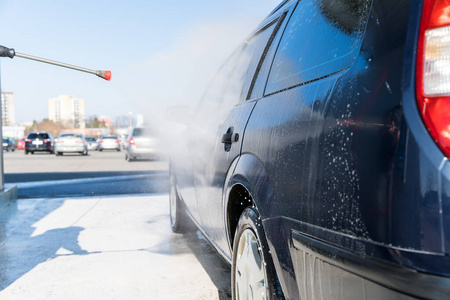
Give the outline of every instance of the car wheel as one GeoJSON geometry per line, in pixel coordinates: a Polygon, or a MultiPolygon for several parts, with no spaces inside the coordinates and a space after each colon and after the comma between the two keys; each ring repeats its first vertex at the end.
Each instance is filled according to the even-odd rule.
{"type": "Polygon", "coordinates": [[[269,250],[259,214],[253,207],[247,207],[240,216],[234,239],[233,248],[232,271],[232,293],[233,299],[284,299],[269,250]]]}
{"type": "Polygon", "coordinates": [[[56,157],[57,156],[60,156],[62,154],[59,152],[55,152],[56,157]]]}
{"type": "Polygon", "coordinates": [[[34,155],[34,151],[31,151],[31,154],[34,155]]]}
{"type": "Polygon", "coordinates": [[[81,154],[84,155],[86,155],[84,156],[88,155],[88,150],[86,150],[81,154]]]}
{"type": "Polygon", "coordinates": [[[171,228],[174,233],[185,233],[193,230],[194,226],[188,216],[184,205],[178,196],[175,185],[175,177],[171,174],[169,179],[170,183],[169,203],[170,209],[170,220],[171,228]]]}
{"type": "Polygon", "coordinates": [[[26,149],[25,151],[25,155],[28,155],[29,153],[26,149]]]}
{"type": "Polygon", "coordinates": [[[99,149],[100,152],[104,150],[103,149],[99,149]]]}

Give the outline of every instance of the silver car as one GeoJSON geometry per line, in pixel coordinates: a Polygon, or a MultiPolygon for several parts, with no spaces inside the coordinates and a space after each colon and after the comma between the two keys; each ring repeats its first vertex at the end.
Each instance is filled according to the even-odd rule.
{"type": "Polygon", "coordinates": [[[157,140],[154,136],[154,132],[150,129],[146,127],[137,127],[133,129],[128,140],[128,145],[125,157],[126,161],[131,161],[138,157],[147,158],[157,158],[157,140]]]}
{"type": "Polygon", "coordinates": [[[88,148],[87,143],[83,135],[79,133],[62,133],[57,137],[54,148],[56,156],[62,155],[65,153],[79,153],[83,155],[88,155],[88,148]]]}
{"type": "Polygon", "coordinates": [[[108,150],[115,150],[120,151],[121,147],[120,148],[120,143],[119,139],[115,136],[111,135],[112,136],[104,136],[100,139],[99,144],[99,151],[108,150]]]}

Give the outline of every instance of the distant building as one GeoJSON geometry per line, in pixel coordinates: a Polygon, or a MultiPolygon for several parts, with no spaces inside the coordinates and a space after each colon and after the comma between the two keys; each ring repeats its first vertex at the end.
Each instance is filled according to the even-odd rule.
{"type": "Polygon", "coordinates": [[[5,126],[11,126],[15,124],[15,111],[14,98],[14,94],[10,92],[1,92],[1,96],[2,118],[2,125],[5,126]]]}
{"type": "Polygon", "coordinates": [[[25,135],[25,133],[26,127],[22,126],[2,126],[2,133],[3,137],[7,137],[14,138],[18,140],[23,138],[25,135]]]}
{"type": "Polygon", "coordinates": [[[62,129],[61,132],[75,132],[83,134],[85,136],[100,138],[101,136],[110,135],[110,129],[108,128],[85,128],[83,129],[62,129]]]}
{"type": "Polygon", "coordinates": [[[62,122],[65,126],[75,128],[85,128],[85,115],[84,98],[77,98],[70,96],[64,95],[53,98],[49,98],[48,100],[49,120],[56,122],[62,122]]]}
{"type": "Polygon", "coordinates": [[[108,128],[111,128],[112,126],[112,119],[104,116],[100,116],[99,118],[98,116],[98,121],[101,123],[106,124],[104,125],[108,128]]]}

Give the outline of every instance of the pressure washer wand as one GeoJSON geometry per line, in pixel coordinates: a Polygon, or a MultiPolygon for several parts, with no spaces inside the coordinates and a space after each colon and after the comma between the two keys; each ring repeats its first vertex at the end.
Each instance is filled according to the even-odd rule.
{"type": "Polygon", "coordinates": [[[15,56],[24,58],[41,62],[56,65],[58,66],[76,70],[97,75],[97,76],[109,81],[111,78],[111,72],[109,71],[93,70],[85,68],[75,66],[55,61],[50,60],[29,55],[16,52],[13,48],[8,48],[0,45],[0,57],[7,57],[14,58],[15,56]]]}

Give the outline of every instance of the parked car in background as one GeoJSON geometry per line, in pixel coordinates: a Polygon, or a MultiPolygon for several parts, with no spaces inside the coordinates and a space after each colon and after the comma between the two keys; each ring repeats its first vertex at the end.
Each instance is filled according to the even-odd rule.
{"type": "Polygon", "coordinates": [[[126,149],[125,159],[128,161],[131,161],[137,158],[156,158],[158,154],[157,151],[157,146],[158,142],[154,131],[147,127],[134,127],[129,137],[128,141],[128,145],[126,149]]]}
{"type": "Polygon", "coordinates": [[[25,154],[29,153],[34,154],[34,152],[48,152],[52,154],[54,153],[54,139],[52,135],[48,132],[32,132],[27,135],[27,137],[25,140],[25,154]]]}
{"type": "Polygon", "coordinates": [[[88,150],[93,151],[94,151],[98,150],[99,144],[96,138],[94,137],[85,137],[85,139],[88,145],[88,150]]]}
{"type": "Polygon", "coordinates": [[[121,135],[119,139],[121,144],[122,150],[126,150],[128,146],[128,135],[126,134],[122,134],[124,135],[121,135]]]}
{"type": "Polygon", "coordinates": [[[17,141],[17,149],[19,150],[23,150],[25,147],[25,138],[23,138],[17,141]]]}
{"type": "Polygon", "coordinates": [[[117,136],[112,135],[108,136],[102,136],[99,142],[99,151],[108,150],[114,150],[119,151],[121,150],[120,146],[120,142],[117,136]]]}
{"type": "Polygon", "coordinates": [[[170,162],[170,215],[173,232],[183,232],[188,217],[199,227],[206,238],[231,265],[233,299],[426,299],[450,299],[450,75],[450,23],[448,2],[435,0],[402,1],[380,0],[287,0],[275,9],[220,69],[193,118],[200,125],[185,132],[193,137],[170,162]],[[214,134],[202,140],[203,127],[214,134]],[[219,122],[206,122],[212,114],[219,122]]]}
{"type": "Polygon", "coordinates": [[[85,139],[83,135],[79,133],[65,133],[60,134],[55,141],[55,145],[54,149],[56,156],[62,155],[65,153],[78,153],[82,155],[88,155],[88,144],[85,139]]]}
{"type": "Polygon", "coordinates": [[[16,147],[15,140],[12,138],[5,137],[4,136],[2,146],[3,144],[3,150],[8,152],[9,151],[15,151],[16,147]]]}

